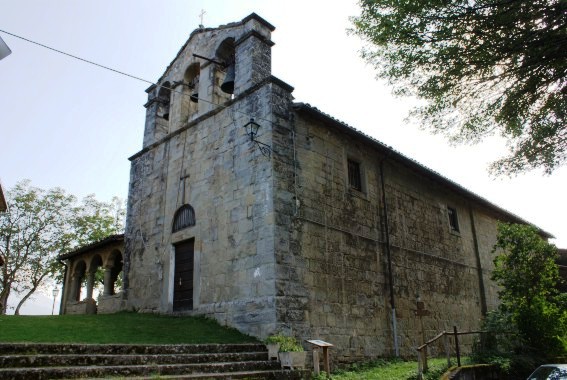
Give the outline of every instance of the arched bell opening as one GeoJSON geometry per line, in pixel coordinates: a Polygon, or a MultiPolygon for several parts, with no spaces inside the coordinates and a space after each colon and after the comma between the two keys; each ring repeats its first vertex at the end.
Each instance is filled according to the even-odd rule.
{"type": "Polygon", "coordinates": [[[199,101],[200,65],[199,63],[195,62],[188,66],[184,74],[183,82],[185,84],[182,89],[183,93],[181,100],[182,105],[181,108],[181,121],[186,122],[192,115],[197,114],[199,107],[199,101]]]}
{"type": "Polygon", "coordinates": [[[170,111],[171,93],[171,85],[168,81],[159,86],[158,90],[157,101],[158,101],[157,116],[162,118],[167,121],[169,120],[170,111]]]}
{"type": "Polygon", "coordinates": [[[215,53],[216,59],[218,62],[222,62],[224,67],[217,65],[215,72],[215,90],[214,94],[216,102],[221,103],[226,101],[232,99],[234,91],[234,86],[236,77],[235,56],[235,49],[234,38],[230,37],[221,42],[215,53]]]}

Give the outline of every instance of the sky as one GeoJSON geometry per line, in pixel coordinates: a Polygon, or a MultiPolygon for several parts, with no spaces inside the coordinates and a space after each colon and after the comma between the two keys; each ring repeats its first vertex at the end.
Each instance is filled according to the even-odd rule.
{"type": "MultiPolygon", "coordinates": [[[[268,1],[170,0],[162,2],[145,0],[96,1],[55,0],[18,0],[1,4],[0,29],[152,82],[158,79],[192,32],[201,22],[199,14],[204,10],[203,23],[208,28],[241,20],[254,11],[277,28],[272,34],[272,74],[294,87],[295,101],[308,103],[375,138],[501,207],[553,234],[555,245],[567,249],[567,167],[560,168],[549,177],[536,170],[513,178],[489,176],[488,165],[507,152],[505,141],[495,137],[477,145],[451,146],[442,136],[434,136],[405,120],[414,100],[392,97],[392,87],[376,79],[374,70],[359,57],[362,43],[358,37],[347,33],[351,25],[348,18],[359,13],[357,2],[353,0],[268,1]]],[[[149,84],[73,59],[0,32],[0,36],[12,50],[12,54],[0,62],[0,180],[5,190],[24,179],[30,179],[33,185],[44,188],[60,187],[80,198],[93,193],[99,200],[107,201],[116,195],[126,200],[129,178],[129,157],[141,149],[145,115],[146,89],[149,84]]],[[[48,289],[43,301],[37,301],[22,311],[28,313],[51,313],[52,289],[48,289]]]]}

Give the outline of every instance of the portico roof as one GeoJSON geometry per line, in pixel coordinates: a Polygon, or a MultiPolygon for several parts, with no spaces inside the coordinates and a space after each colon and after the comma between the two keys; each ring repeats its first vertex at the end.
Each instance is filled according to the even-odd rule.
{"type": "Polygon", "coordinates": [[[118,234],[114,235],[111,235],[98,241],[78,248],[74,250],[67,253],[62,254],[58,256],[58,260],[65,260],[76,256],[89,251],[97,249],[103,248],[114,243],[120,243],[124,242],[124,234],[118,234]]]}

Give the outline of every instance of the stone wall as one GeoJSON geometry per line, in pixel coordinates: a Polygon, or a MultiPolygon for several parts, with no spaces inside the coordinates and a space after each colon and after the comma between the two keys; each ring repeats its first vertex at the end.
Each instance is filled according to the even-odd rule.
{"type": "Polygon", "coordinates": [[[125,308],[124,304],[123,293],[119,291],[119,293],[112,295],[104,296],[106,295],[101,295],[97,300],[97,314],[112,314],[120,311],[125,308]]]}
{"type": "MultiPolygon", "coordinates": [[[[173,244],[195,237],[195,311],[215,316],[221,322],[240,327],[249,332],[256,332],[254,324],[274,319],[273,294],[274,263],[272,226],[274,222],[270,160],[261,155],[245,134],[243,126],[248,120],[244,117],[232,114],[228,108],[202,120],[151,150],[134,159],[129,201],[128,230],[130,259],[128,300],[131,307],[146,310],[166,312],[172,310],[173,244]],[[183,202],[183,185],[179,179],[188,176],[185,187],[185,201],[194,207],[196,219],[195,226],[175,233],[171,232],[173,215],[183,202]]],[[[251,102],[260,109],[266,109],[267,103],[261,100],[269,98],[269,86],[264,86],[254,95],[234,103],[231,107],[248,108],[251,102]]]]}
{"type": "Polygon", "coordinates": [[[359,138],[354,138],[325,123],[296,114],[294,126],[288,133],[290,150],[285,161],[275,167],[277,183],[276,210],[282,223],[277,223],[284,246],[278,252],[278,328],[304,338],[318,338],[336,344],[339,360],[346,361],[394,354],[387,256],[385,241],[385,223],[380,176],[380,166],[383,159],[386,199],[388,213],[393,276],[394,299],[397,313],[398,337],[402,355],[412,357],[416,354],[413,349],[420,340],[418,320],[414,314],[418,294],[431,314],[423,319],[427,338],[456,324],[461,331],[478,328],[485,303],[491,309],[497,304],[496,289],[489,279],[492,266],[492,247],[495,241],[496,219],[486,211],[438,182],[421,176],[397,160],[385,158],[384,153],[359,138]],[[362,192],[349,188],[347,159],[357,160],[362,168],[362,192]],[[449,225],[447,205],[458,211],[459,232],[452,231],[449,225]]]}

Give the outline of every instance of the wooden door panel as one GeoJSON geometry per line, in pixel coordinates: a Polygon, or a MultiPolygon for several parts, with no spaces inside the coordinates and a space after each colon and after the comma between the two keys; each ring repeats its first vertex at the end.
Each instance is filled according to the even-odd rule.
{"type": "Polygon", "coordinates": [[[175,265],[174,284],[173,307],[173,311],[190,310],[193,308],[193,283],[194,261],[194,239],[175,245],[175,265]]]}

